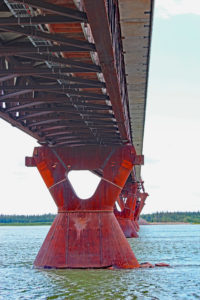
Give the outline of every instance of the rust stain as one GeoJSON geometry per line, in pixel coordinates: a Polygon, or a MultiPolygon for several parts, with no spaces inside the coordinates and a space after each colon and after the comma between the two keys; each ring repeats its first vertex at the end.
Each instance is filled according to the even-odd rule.
{"type": "Polygon", "coordinates": [[[81,233],[85,228],[86,228],[89,221],[89,218],[75,217],[73,218],[74,224],[75,229],[76,228],[77,234],[77,238],[79,241],[81,233]]]}

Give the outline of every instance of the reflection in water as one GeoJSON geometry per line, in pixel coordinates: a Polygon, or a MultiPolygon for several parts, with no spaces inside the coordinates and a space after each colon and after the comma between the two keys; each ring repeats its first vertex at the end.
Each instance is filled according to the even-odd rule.
{"type": "Polygon", "coordinates": [[[36,255],[49,228],[48,226],[34,227],[0,227],[0,299],[113,299],[159,299],[163,300],[178,299],[200,299],[200,260],[199,256],[200,234],[200,225],[161,225],[157,226],[141,226],[140,239],[129,239],[132,247],[137,257],[140,262],[148,261],[154,263],[163,261],[170,264],[171,268],[140,269],[128,270],[39,270],[32,267],[33,262],[36,255]]]}

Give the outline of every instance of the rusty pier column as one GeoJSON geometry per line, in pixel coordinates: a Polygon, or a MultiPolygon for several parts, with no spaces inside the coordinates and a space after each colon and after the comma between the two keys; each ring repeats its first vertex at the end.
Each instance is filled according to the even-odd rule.
{"type": "Polygon", "coordinates": [[[133,167],[134,162],[137,157],[133,146],[130,145],[126,146],[85,146],[73,147],[51,148],[44,146],[35,148],[33,157],[26,157],[26,166],[36,166],[48,188],[58,208],[58,213],[36,258],[34,264],[36,267],[49,268],[103,268],[113,266],[119,268],[138,268],[139,264],[122,231],[114,215],[113,210],[114,204],[120,193],[133,167]],[[80,199],[74,191],[68,178],[68,175],[71,170],[90,170],[102,178],[93,196],[85,200],[80,199]]]}
{"type": "Polygon", "coordinates": [[[144,191],[142,192],[140,192],[138,196],[138,201],[137,199],[136,205],[134,217],[134,223],[136,226],[136,230],[139,231],[139,226],[138,221],[142,210],[145,204],[145,202],[146,198],[150,195],[144,191]]]}
{"type": "Polygon", "coordinates": [[[117,219],[124,234],[127,238],[134,238],[138,237],[134,220],[135,209],[136,205],[137,197],[137,190],[138,186],[137,182],[133,183],[131,182],[127,182],[124,187],[119,197],[118,198],[118,203],[122,211],[118,211],[115,206],[114,212],[117,219]]]}

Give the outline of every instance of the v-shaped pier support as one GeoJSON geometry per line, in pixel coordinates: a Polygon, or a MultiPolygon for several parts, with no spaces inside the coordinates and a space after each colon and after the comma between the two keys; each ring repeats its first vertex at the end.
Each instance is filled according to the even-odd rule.
{"type": "Polygon", "coordinates": [[[127,238],[134,238],[138,237],[136,225],[134,219],[135,210],[136,206],[137,198],[137,190],[138,186],[137,182],[134,183],[130,182],[126,182],[125,186],[120,195],[118,198],[118,203],[121,208],[121,211],[118,211],[115,206],[114,212],[117,219],[124,234],[127,238]]]}
{"type": "Polygon", "coordinates": [[[52,196],[58,208],[58,213],[36,258],[34,265],[37,267],[60,268],[100,268],[112,266],[120,268],[138,268],[139,264],[117,221],[113,212],[114,203],[120,194],[137,158],[134,147],[130,145],[126,146],[88,146],[53,148],[45,147],[36,147],[32,158],[26,158],[26,166],[37,166],[38,169],[52,196]],[[89,170],[102,178],[94,194],[91,198],[82,201],[76,194],[73,189],[68,178],[68,173],[72,170],[89,170]]]}

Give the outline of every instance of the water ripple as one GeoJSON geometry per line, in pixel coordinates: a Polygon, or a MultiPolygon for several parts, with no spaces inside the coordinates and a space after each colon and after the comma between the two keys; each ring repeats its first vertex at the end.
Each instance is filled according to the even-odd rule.
{"type": "Polygon", "coordinates": [[[97,300],[124,299],[128,300],[136,299],[140,300],[155,299],[164,300],[177,299],[183,300],[200,299],[200,257],[199,253],[200,237],[200,225],[190,226],[179,225],[175,226],[168,226],[158,225],[156,226],[141,226],[140,239],[130,239],[129,242],[140,262],[148,261],[154,263],[163,261],[170,264],[172,268],[161,268],[129,270],[42,270],[34,269],[32,265],[36,255],[49,228],[48,226],[34,227],[0,227],[0,299],[4,300],[51,299],[93,299],[97,300]]]}

